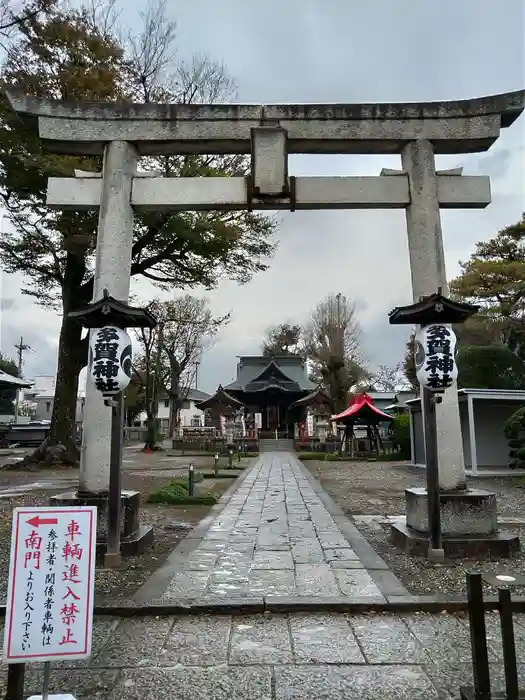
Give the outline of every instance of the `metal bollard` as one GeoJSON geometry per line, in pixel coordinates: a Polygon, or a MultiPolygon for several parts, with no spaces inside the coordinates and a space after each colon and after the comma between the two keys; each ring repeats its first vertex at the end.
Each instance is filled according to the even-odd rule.
{"type": "Polygon", "coordinates": [[[233,452],[230,448],[228,457],[229,459],[229,465],[228,463],[229,468],[232,468],[233,464],[233,452]]]}
{"type": "Polygon", "coordinates": [[[241,461],[241,455],[240,448],[239,446],[237,453],[237,458],[239,464],[241,461]]]}
{"type": "Polygon", "coordinates": [[[504,587],[498,590],[499,608],[503,653],[503,657],[506,688],[506,700],[519,700],[519,695],[517,665],[516,654],[511,595],[509,588],[504,587]]]}
{"type": "Polygon", "coordinates": [[[467,593],[472,656],[474,688],[471,696],[468,688],[461,689],[461,698],[465,700],[470,697],[474,700],[491,700],[491,693],[488,652],[486,635],[485,612],[482,584],[482,573],[477,571],[467,573],[467,593]]]}
{"type": "Polygon", "coordinates": [[[460,692],[461,700],[525,700],[525,692],[519,690],[515,641],[510,587],[525,585],[525,576],[474,571],[467,574],[467,590],[468,596],[470,629],[472,649],[474,687],[461,687],[460,692]],[[498,589],[498,608],[500,620],[506,691],[491,694],[485,621],[485,607],[482,588],[483,581],[498,589]]]}
{"type": "Polygon", "coordinates": [[[220,455],[216,454],[214,456],[214,471],[215,475],[218,475],[219,469],[219,456],[220,455]]]}
{"type": "Polygon", "coordinates": [[[490,700],[491,693],[490,688],[489,657],[487,646],[487,629],[485,625],[485,605],[483,599],[483,584],[480,570],[467,573],[467,590],[470,636],[470,641],[472,649],[472,663],[474,679],[474,691],[476,700],[490,700]]]}
{"type": "Polygon", "coordinates": [[[194,496],[195,494],[195,482],[194,465],[190,463],[189,465],[188,482],[188,492],[190,497],[194,496]]]}

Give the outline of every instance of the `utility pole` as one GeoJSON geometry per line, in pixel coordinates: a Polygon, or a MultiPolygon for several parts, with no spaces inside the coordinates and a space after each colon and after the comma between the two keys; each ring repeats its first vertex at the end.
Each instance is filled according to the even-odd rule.
{"type": "MultiPolygon", "coordinates": [[[[14,347],[18,350],[18,378],[22,380],[22,373],[23,357],[25,350],[32,350],[28,345],[24,345],[24,340],[23,336],[20,336],[20,343],[14,347]]],[[[18,423],[18,413],[20,405],[20,389],[16,389],[15,410],[15,424],[18,423]]]]}
{"type": "Polygon", "coordinates": [[[195,364],[195,388],[197,391],[198,387],[198,371],[200,363],[200,361],[196,361],[195,364]]]}
{"type": "Polygon", "coordinates": [[[157,349],[154,374],[153,379],[152,404],[153,424],[150,429],[149,438],[153,447],[156,443],[159,400],[158,400],[160,389],[161,359],[162,351],[164,326],[162,321],[158,325],[158,332],[157,349]]]}
{"type": "MultiPolygon", "coordinates": [[[[18,360],[18,378],[22,379],[23,354],[26,350],[31,349],[29,345],[24,344],[22,335],[19,343],[14,346],[17,350],[18,360]]],[[[16,392],[15,407],[15,425],[18,421],[19,408],[20,396],[20,389],[18,388],[16,392]]]]}

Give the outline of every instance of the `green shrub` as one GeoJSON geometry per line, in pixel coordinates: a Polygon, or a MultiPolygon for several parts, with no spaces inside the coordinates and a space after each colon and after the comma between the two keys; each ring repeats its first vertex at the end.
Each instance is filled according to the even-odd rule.
{"type": "Polygon", "coordinates": [[[519,450],[517,449],[510,449],[509,452],[509,457],[512,458],[517,458],[519,450]]]}
{"type": "MultiPolygon", "coordinates": [[[[178,504],[214,505],[218,500],[210,494],[201,494],[190,496],[188,492],[189,487],[187,481],[179,480],[173,480],[157,491],[150,494],[148,502],[153,503],[178,504]]],[[[201,482],[204,478],[202,474],[195,474],[197,482],[201,482]]]]}
{"type": "Polygon", "coordinates": [[[514,438],[508,440],[508,444],[510,448],[515,448],[513,449],[520,448],[523,444],[523,440],[514,438]]]}
{"type": "Polygon", "coordinates": [[[517,459],[521,461],[525,461],[525,447],[521,447],[517,452],[517,459]]]}
{"type": "MultiPolygon", "coordinates": [[[[521,408],[511,415],[504,426],[504,431],[506,438],[515,440],[519,437],[520,433],[525,432],[525,408],[521,408]]],[[[523,444],[523,440],[516,440],[520,443],[515,445],[517,447],[523,444]]]]}
{"type": "Polygon", "coordinates": [[[402,458],[411,459],[410,426],[410,417],[408,413],[403,413],[395,416],[391,424],[390,430],[393,446],[399,450],[397,457],[402,458]]]}
{"type": "Polygon", "coordinates": [[[173,502],[173,499],[188,498],[188,490],[181,484],[172,482],[157,491],[150,494],[148,501],[152,503],[169,503],[173,502]]]}
{"type": "Polygon", "coordinates": [[[178,505],[213,505],[218,501],[212,494],[201,494],[193,496],[189,496],[187,489],[179,483],[172,482],[158,491],[151,493],[147,501],[151,503],[178,505]]]}

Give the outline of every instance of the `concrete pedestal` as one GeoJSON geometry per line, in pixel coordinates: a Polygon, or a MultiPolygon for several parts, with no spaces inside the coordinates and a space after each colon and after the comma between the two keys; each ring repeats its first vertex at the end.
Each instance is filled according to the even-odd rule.
{"type": "MultiPolygon", "coordinates": [[[[132,556],[145,551],[152,543],[154,538],[153,527],[141,525],[139,517],[140,501],[140,493],[133,491],[121,491],[121,553],[126,556],[132,556]]],[[[107,544],[108,498],[106,494],[79,494],[75,492],[69,492],[60,494],[51,498],[49,503],[53,507],[82,506],[97,506],[97,558],[102,558],[106,554],[107,544]]]]}
{"type": "MultiPolygon", "coordinates": [[[[519,538],[511,533],[504,531],[498,531],[496,500],[495,494],[477,489],[468,490],[440,493],[440,504],[443,547],[446,557],[463,557],[483,555],[510,556],[519,550],[519,538]]],[[[391,541],[409,554],[418,555],[426,555],[428,550],[428,504],[426,488],[409,488],[405,490],[406,506],[406,522],[402,521],[391,525],[391,541]]]]}

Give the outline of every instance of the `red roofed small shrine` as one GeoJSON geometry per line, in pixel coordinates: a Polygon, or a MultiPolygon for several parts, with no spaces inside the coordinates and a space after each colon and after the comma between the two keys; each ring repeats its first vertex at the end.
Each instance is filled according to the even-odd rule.
{"type": "Polygon", "coordinates": [[[351,398],[347,409],[340,413],[331,417],[330,421],[346,424],[359,422],[370,425],[375,425],[380,422],[392,421],[393,417],[377,408],[368,394],[361,394],[351,398]]]}
{"type": "Polygon", "coordinates": [[[345,428],[342,438],[342,448],[346,441],[350,441],[351,451],[353,455],[354,433],[354,425],[366,425],[369,443],[372,450],[378,453],[382,450],[382,440],[377,426],[380,423],[393,421],[393,417],[374,406],[372,398],[368,394],[364,393],[359,395],[353,396],[350,400],[348,408],[342,412],[331,417],[332,422],[344,424],[345,428]]]}

